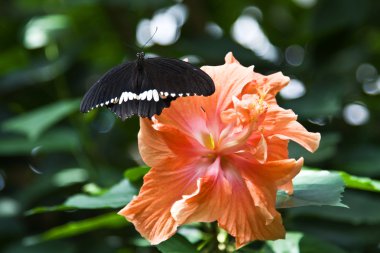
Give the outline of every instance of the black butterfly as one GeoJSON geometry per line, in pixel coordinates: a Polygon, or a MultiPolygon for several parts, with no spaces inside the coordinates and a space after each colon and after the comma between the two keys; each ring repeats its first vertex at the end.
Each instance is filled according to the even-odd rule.
{"type": "Polygon", "coordinates": [[[215,86],[212,79],[205,72],[189,63],[176,59],[156,57],[157,58],[144,58],[144,53],[138,53],[135,61],[122,64],[111,69],[93,85],[83,98],[80,108],[81,112],[88,112],[93,109],[100,107],[106,106],[113,112],[123,120],[134,115],[151,118],[154,114],[159,115],[163,109],[170,106],[170,102],[179,97],[198,95],[208,96],[213,94],[215,90],[215,86]]]}

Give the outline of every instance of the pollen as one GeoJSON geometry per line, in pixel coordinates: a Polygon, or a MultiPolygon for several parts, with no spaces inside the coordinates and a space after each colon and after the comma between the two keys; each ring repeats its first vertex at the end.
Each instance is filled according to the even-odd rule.
{"type": "Polygon", "coordinates": [[[204,146],[211,150],[214,150],[215,148],[215,142],[213,137],[211,133],[206,133],[202,134],[202,139],[204,146]]]}

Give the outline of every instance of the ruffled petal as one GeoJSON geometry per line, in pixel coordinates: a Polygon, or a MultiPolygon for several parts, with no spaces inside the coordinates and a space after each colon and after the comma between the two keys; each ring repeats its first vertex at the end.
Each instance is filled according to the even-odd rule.
{"type": "Polygon", "coordinates": [[[191,136],[187,135],[172,125],[159,123],[153,116],[152,121],[148,119],[140,119],[140,130],[138,137],[139,150],[143,160],[149,167],[156,167],[167,163],[167,160],[176,157],[187,157],[191,156],[196,157],[201,155],[208,150],[191,136]]]}
{"type": "Polygon", "coordinates": [[[288,182],[282,185],[278,186],[278,190],[282,190],[286,192],[288,195],[292,195],[294,190],[293,186],[293,182],[291,181],[288,182]]]}
{"type": "Polygon", "coordinates": [[[171,151],[160,133],[152,127],[152,122],[148,119],[144,118],[140,118],[140,130],[138,134],[138,145],[140,154],[143,160],[148,166],[153,167],[159,166],[165,164],[167,160],[174,156],[172,151],[171,151]]]}
{"type": "Polygon", "coordinates": [[[262,75],[258,73],[254,73],[254,81],[245,87],[242,93],[245,94],[257,94],[261,96],[269,104],[276,104],[276,100],[275,97],[278,92],[288,84],[290,80],[289,77],[285,76],[280,72],[278,72],[268,76],[262,75]]]}
{"type": "Polygon", "coordinates": [[[194,97],[185,97],[179,98],[171,103],[170,107],[164,110],[162,114],[158,116],[156,116],[157,122],[174,127],[185,134],[192,137],[202,144],[202,137],[204,134],[209,132],[208,128],[206,124],[206,115],[204,107],[206,97],[192,96],[194,97]]]}
{"type": "Polygon", "coordinates": [[[225,206],[223,214],[220,219],[218,219],[219,226],[226,230],[230,234],[236,238],[236,247],[239,248],[254,240],[271,240],[284,238],[285,232],[280,215],[274,208],[274,203],[276,195],[276,188],[272,183],[256,178],[254,182],[248,179],[243,179],[235,170],[227,170],[226,177],[231,185],[232,194],[228,205],[225,206]]]}
{"type": "Polygon", "coordinates": [[[281,139],[286,140],[292,140],[296,142],[308,150],[308,151],[313,152],[318,148],[321,136],[317,133],[308,132],[300,123],[296,121],[297,117],[292,110],[285,110],[278,106],[271,106],[267,112],[265,120],[263,122],[262,126],[264,130],[264,135],[268,137],[275,136],[281,139]]]}
{"type": "Polygon", "coordinates": [[[206,72],[213,80],[216,86],[216,90],[214,94],[207,101],[207,105],[205,110],[209,109],[211,112],[215,113],[219,116],[222,111],[226,110],[231,103],[231,97],[240,95],[242,90],[244,86],[251,82],[254,78],[253,66],[247,67],[242,66],[233,56],[232,53],[228,53],[225,58],[225,64],[220,66],[205,66],[201,69],[206,72]]]}
{"type": "Polygon", "coordinates": [[[205,145],[200,145],[202,144],[191,136],[185,134],[185,133],[174,126],[169,124],[163,124],[161,123],[153,117],[153,122],[152,127],[159,132],[160,136],[165,143],[166,146],[178,157],[199,157],[204,153],[208,151],[205,145]]]}
{"type": "Polygon", "coordinates": [[[172,205],[184,195],[191,193],[196,189],[196,182],[198,178],[203,176],[204,170],[207,166],[198,161],[192,161],[192,162],[174,159],[165,166],[157,168],[152,168],[144,178],[144,183],[138,196],[133,199],[126,207],[118,213],[134,224],[136,229],[139,233],[153,244],[157,244],[171,237],[176,231],[178,224],[173,218],[170,212],[172,205]]]}
{"type": "Polygon", "coordinates": [[[171,212],[174,219],[180,224],[195,222],[209,222],[217,220],[221,216],[224,211],[224,208],[228,203],[231,193],[231,188],[227,180],[223,174],[220,163],[220,158],[217,158],[211,166],[207,170],[206,175],[197,181],[197,188],[195,192],[190,195],[184,196],[172,206],[171,212]]]}
{"type": "Polygon", "coordinates": [[[182,131],[189,135],[193,135],[197,140],[201,140],[201,136],[211,132],[214,136],[218,136],[221,124],[220,114],[230,106],[232,96],[239,96],[244,86],[252,81],[254,75],[253,70],[253,66],[249,67],[244,67],[229,53],[226,57],[226,64],[218,66],[206,66],[201,68],[214,80],[216,90],[214,94],[208,97],[193,96],[189,97],[179,98],[172,102],[170,107],[164,110],[160,116],[157,116],[157,120],[163,123],[172,124],[182,131]]]}
{"type": "Polygon", "coordinates": [[[263,164],[258,163],[254,161],[246,159],[246,157],[235,154],[232,158],[234,163],[240,170],[242,174],[246,176],[264,179],[277,187],[283,185],[288,182],[292,180],[300,171],[302,167],[303,163],[303,157],[297,160],[293,159],[287,159],[281,160],[269,161],[263,164]]]}
{"type": "Polygon", "coordinates": [[[289,140],[284,140],[279,138],[275,136],[271,136],[265,140],[267,140],[267,150],[268,156],[267,160],[270,161],[280,160],[287,159],[288,157],[288,146],[289,140]]]}

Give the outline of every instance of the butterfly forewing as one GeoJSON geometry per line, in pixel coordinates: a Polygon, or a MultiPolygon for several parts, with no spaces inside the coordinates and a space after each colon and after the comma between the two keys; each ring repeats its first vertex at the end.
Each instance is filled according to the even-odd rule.
{"type": "Polygon", "coordinates": [[[213,94],[215,90],[214,84],[211,78],[205,72],[189,63],[176,59],[164,58],[159,57],[155,58],[149,58],[144,61],[144,67],[151,76],[154,81],[153,82],[154,87],[160,92],[166,92],[170,95],[174,93],[175,97],[182,96],[202,95],[207,96],[213,94]]]}
{"type": "Polygon", "coordinates": [[[179,60],[159,57],[146,59],[139,57],[136,61],[123,64],[116,67],[107,72],[104,76],[97,81],[85,95],[81,104],[81,112],[87,112],[97,107],[107,106],[112,111],[123,120],[134,115],[151,118],[154,114],[159,115],[165,107],[169,107],[171,102],[179,97],[198,95],[208,96],[214,93],[215,88],[213,81],[206,73],[186,62],[179,60]]]}

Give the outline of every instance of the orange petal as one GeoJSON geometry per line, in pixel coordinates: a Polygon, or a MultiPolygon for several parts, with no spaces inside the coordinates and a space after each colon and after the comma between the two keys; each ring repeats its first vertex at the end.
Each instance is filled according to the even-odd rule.
{"type": "Polygon", "coordinates": [[[226,64],[218,66],[206,66],[201,68],[214,80],[216,90],[214,94],[208,97],[195,96],[179,98],[172,102],[170,107],[164,110],[161,115],[156,117],[160,123],[173,125],[178,129],[188,135],[192,136],[200,142],[203,136],[211,133],[214,137],[218,136],[220,132],[221,122],[220,116],[222,111],[226,110],[228,106],[232,103],[231,98],[234,96],[239,96],[244,86],[253,80],[254,75],[253,71],[253,67],[244,67],[229,53],[226,57],[226,64]]]}
{"type": "Polygon", "coordinates": [[[140,118],[140,130],[138,134],[138,145],[140,154],[143,160],[148,166],[153,167],[159,166],[165,164],[169,158],[173,156],[173,153],[166,144],[159,132],[152,127],[152,122],[148,119],[140,118]]]}
{"type": "Polygon", "coordinates": [[[197,178],[202,177],[204,170],[207,166],[202,166],[199,161],[185,162],[183,160],[173,159],[165,166],[152,168],[144,178],[144,183],[138,196],[133,199],[127,206],[122,209],[119,213],[135,225],[136,230],[144,237],[153,244],[157,244],[171,237],[176,231],[178,224],[173,218],[170,212],[171,207],[177,200],[181,199],[182,195],[192,193],[196,188],[196,182],[197,178]]]}
{"type": "Polygon", "coordinates": [[[206,147],[201,145],[201,143],[193,138],[193,136],[186,135],[186,134],[177,128],[172,125],[167,124],[163,124],[153,118],[154,125],[153,123],[152,127],[159,132],[159,134],[163,141],[176,157],[198,157],[202,154],[207,151],[206,147]]]}
{"type": "Polygon", "coordinates": [[[285,110],[280,107],[276,106],[272,106],[268,111],[265,119],[262,125],[264,130],[264,135],[268,137],[275,136],[281,139],[286,140],[290,139],[298,143],[308,150],[308,151],[313,152],[318,148],[320,140],[320,134],[316,133],[308,132],[300,123],[296,121],[297,117],[292,110],[285,110]]]}
{"type": "Polygon", "coordinates": [[[288,159],[272,161],[269,161],[263,164],[261,164],[251,160],[247,160],[246,157],[236,154],[230,157],[236,166],[240,169],[241,173],[246,176],[252,178],[261,178],[273,183],[276,187],[284,184],[293,179],[300,171],[302,167],[303,163],[303,157],[297,160],[293,159],[288,159]]]}
{"type": "Polygon", "coordinates": [[[203,146],[192,137],[185,134],[173,126],[160,123],[153,117],[152,121],[147,119],[140,119],[140,131],[138,137],[139,150],[143,160],[149,167],[157,167],[166,164],[168,159],[180,156],[181,157],[198,156],[207,150],[203,146]]]}
{"type": "Polygon", "coordinates": [[[280,214],[274,210],[274,205],[276,194],[276,187],[272,184],[257,178],[253,181],[245,179],[235,172],[227,173],[226,179],[230,182],[231,186],[232,194],[228,205],[225,206],[223,214],[218,221],[220,226],[236,238],[236,247],[239,248],[254,240],[271,240],[284,238],[285,233],[280,214]]]}
{"type": "Polygon", "coordinates": [[[229,183],[224,176],[220,163],[220,158],[217,158],[211,166],[207,170],[205,177],[198,179],[196,191],[190,195],[184,196],[172,206],[171,212],[174,219],[180,224],[195,222],[209,222],[214,221],[220,217],[224,211],[224,208],[228,203],[231,193],[231,191],[229,183]]]}
{"type": "Polygon", "coordinates": [[[290,141],[281,139],[275,136],[270,136],[272,137],[267,138],[267,150],[268,156],[267,160],[270,161],[287,159],[288,157],[288,144],[289,142],[290,141]]]}
{"type": "Polygon", "coordinates": [[[262,168],[257,168],[254,172],[254,174],[259,175],[263,178],[267,179],[268,181],[275,182],[278,187],[285,184],[292,180],[300,171],[303,165],[303,158],[297,159],[299,160],[291,159],[281,160],[268,162],[260,167],[262,168]]]}
{"type": "Polygon", "coordinates": [[[233,56],[232,53],[228,53],[225,58],[226,64],[219,66],[205,66],[201,69],[206,72],[213,80],[215,84],[216,88],[215,94],[211,96],[211,99],[207,99],[207,109],[213,109],[212,111],[219,115],[223,111],[231,104],[231,100],[233,96],[239,96],[244,86],[251,82],[254,77],[253,66],[247,67],[242,66],[233,56]]]}
{"type": "Polygon", "coordinates": [[[290,181],[286,183],[277,187],[279,188],[277,189],[285,191],[288,195],[292,195],[293,193],[293,185],[292,181],[290,181]]]}
{"type": "Polygon", "coordinates": [[[280,72],[278,72],[268,76],[262,75],[258,73],[254,73],[255,75],[254,81],[245,87],[242,93],[245,94],[258,94],[265,98],[266,103],[272,104],[276,103],[275,97],[278,92],[288,84],[290,80],[289,77],[285,76],[280,72]]]}

